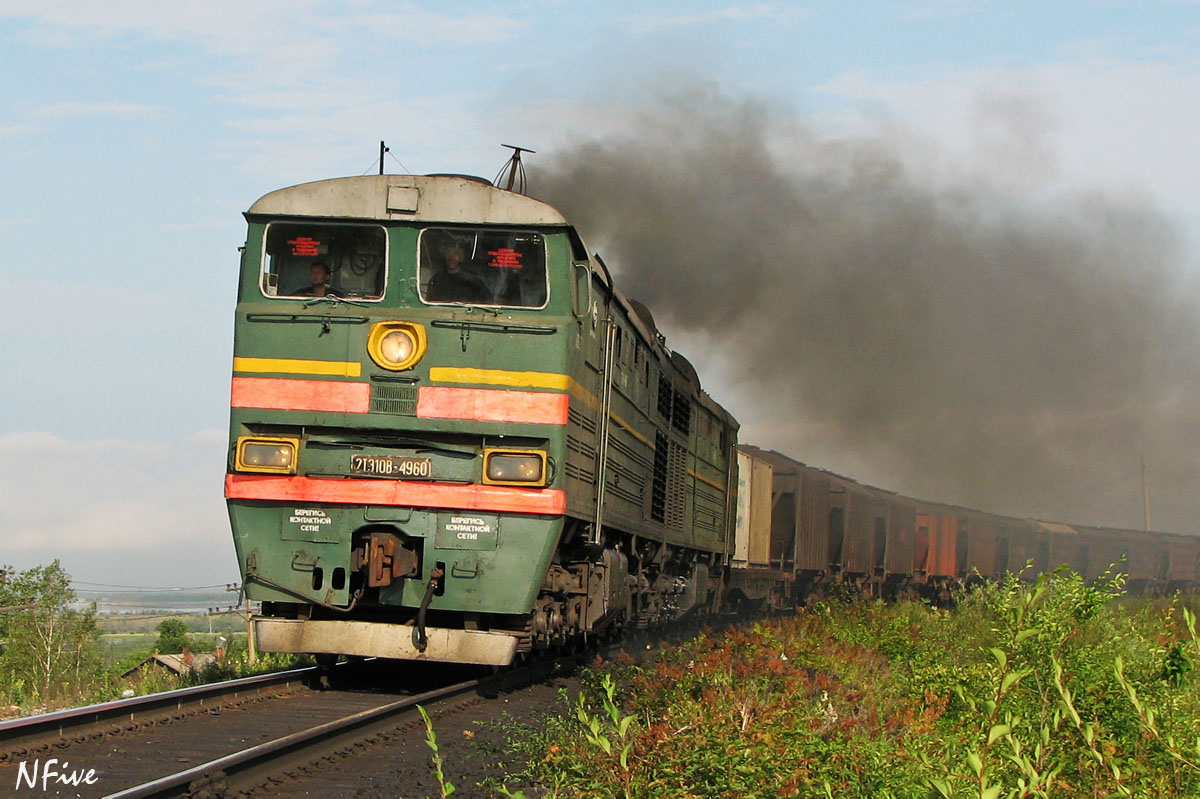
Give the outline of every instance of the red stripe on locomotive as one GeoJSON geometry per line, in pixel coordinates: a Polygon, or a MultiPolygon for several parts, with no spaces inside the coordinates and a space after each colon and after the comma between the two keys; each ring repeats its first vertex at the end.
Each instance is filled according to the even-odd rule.
{"type": "Polygon", "coordinates": [[[451,485],[413,481],[318,478],[299,476],[230,474],[226,476],[225,495],[230,499],[422,507],[533,514],[563,514],[566,507],[565,491],[556,489],[529,489],[476,484],[468,485],[451,485]]]}
{"type": "Polygon", "coordinates": [[[568,417],[568,394],[556,393],[426,386],[420,388],[418,393],[417,416],[423,418],[457,419],[477,421],[566,425],[568,417]]]}
{"type": "Polygon", "coordinates": [[[318,411],[352,413],[367,413],[370,406],[370,385],[362,382],[327,381],[269,378],[234,377],[232,381],[231,407],[302,411],[318,411]]]}

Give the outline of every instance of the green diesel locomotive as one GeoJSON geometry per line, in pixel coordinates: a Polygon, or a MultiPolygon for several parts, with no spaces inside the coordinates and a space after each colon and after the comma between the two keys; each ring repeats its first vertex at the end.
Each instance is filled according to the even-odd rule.
{"type": "Polygon", "coordinates": [[[737,423],[701,390],[695,371],[683,357],[668,350],[647,309],[621,296],[599,257],[590,257],[575,229],[552,206],[471,177],[374,175],[319,181],[271,192],[250,207],[236,311],[229,452],[225,491],[245,591],[263,609],[253,622],[259,650],[505,665],[522,653],[713,611],[721,601],[732,551],[737,423]]]}

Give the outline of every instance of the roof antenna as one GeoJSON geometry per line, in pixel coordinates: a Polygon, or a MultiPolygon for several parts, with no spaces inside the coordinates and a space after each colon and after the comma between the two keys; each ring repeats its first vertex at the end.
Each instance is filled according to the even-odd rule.
{"type": "Polygon", "coordinates": [[[379,175],[384,175],[384,155],[390,151],[385,145],[385,143],[382,139],[380,142],[379,169],[379,175]]]}
{"type": "Polygon", "coordinates": [[[530,149],[506,144],[500,145],[513,150],[512,155],[502,168],[493,182],[493,185],[499,187],[501,180],[507,171],[506,185],[502,188],[512,192],[516,183],[516,192],[520,194],[526,194],[526,173],[521,158],[523,152],[533,153],[537,152],[530,149]]]}

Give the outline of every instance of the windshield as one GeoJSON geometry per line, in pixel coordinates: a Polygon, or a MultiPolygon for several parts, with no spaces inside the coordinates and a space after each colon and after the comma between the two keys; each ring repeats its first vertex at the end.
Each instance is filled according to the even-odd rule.
{"type": "Polygon", "coordinates": [[[262,277],[262,290],[265,295],[283,297],[335,297],[377,299],[382,296],[386,270],[387,237],[384,229],[377,225],[278,222],[268,225],[266,236],[266,255],[262,277]]]}
{"type": "Polygon", "coordinates": [[[534,308],[544,307],[547,300],[547,278],[545,264],[545,248],[542,236],[534,232],[488,228],[466,229],[424,229],[420,235],[418,281],[421,300],[427,303],[453,303],[534,308]]]}

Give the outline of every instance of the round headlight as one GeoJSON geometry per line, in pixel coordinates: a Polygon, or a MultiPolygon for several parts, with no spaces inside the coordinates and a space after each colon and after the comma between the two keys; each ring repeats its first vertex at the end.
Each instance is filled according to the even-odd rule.
{"type": "Polygon", "coordinates": [[[410,369],[418,363],[426,353],[427,341],[424,326],[418,323],[399,321],[382,321],[374,324],[368,336],[367,347],[369,355],[379,366],[392,371],[398,371],[410,369]]]}
{"type": "Polygon", "coordinates": [[[416,348],[416,343],[412,335],[407,330],[394,330],[386,335],[380,342],[380,353],[384,359],[395,364],[401,364],[407,362],[412,356],[416,348]]]}

